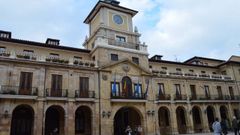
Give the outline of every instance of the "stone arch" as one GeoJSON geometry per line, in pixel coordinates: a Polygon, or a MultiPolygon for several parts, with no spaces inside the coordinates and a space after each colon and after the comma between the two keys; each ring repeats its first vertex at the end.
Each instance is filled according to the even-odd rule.
{"type": "Polygon", "coordinates": [[[20,134],[29,135],[33,135],[34,115],[34,111],[32,107],[28,105],[19,105],[13,110],[11,124],[11,128],[10,135],[22,135],[20,134]]]}
{"type": "Polygon", "coordinates": [[[87,106],[80,106],[80,108],[79,106],[75,112],[75,135],[91,135],[92,133],[92,112],[91,108],[90,108],[87,106]]]}
{"type": "Polygon", "coordinates": [[[140,134],[143,135],[143,116],[139,110],[137,108],[133,107],[122,107],[115,113],[114,118],[114,135],[121,135],[125,134],[125,129],[126,131],[127,126],[130,126],[132,130],[133,131],[137,131],[137,130],[142,133],[140,134]]]}
{"type": "Polygon", "coordinates": [[[201,133],[203,129],[202,124],[202,119],[201,108],[197,106],[194,106],[192,109],[192,114],[193,122],[194,132],[197,133],[201,133]]]}
{"type": "Polygon", "coordinates": [[[186,134],[187,132],[187,116],[186,109],[184,107],[180,106],[176,108],[176,114],[177,120],[178,130],[179,134],[186,134]]]}
{"type": "Polygon", "coordinates": [[[207,115],[208,121],[208,125],[211,132],[213,131],[212,126],[212,125],[215,120],[216,115],[215,112],[216,114],[214,107],[212,106],[208,106],[205,111],[207,112],[205,112],[207,115]]]}
{"type": "Polygon", "coordinates": [[[160,129],[160,134],[162,135],[167,134],[171,134],[171,126],[170,122],[171,124],[170,120],[171,122],[170,116],[170,112],[168,108],[166,107],[160,107],[158,111],[158,120],[159,124],[158,122],[160,129]]]}
{"type": "Polygon", "coordinates": [[[45,114],[45,135],[50,135],[54,133],[57,133],[59,135],[64,135],[65,133],[65,112],[64,108],[58,105],[53,105],[49,107],[48,107],[45,114]]]}

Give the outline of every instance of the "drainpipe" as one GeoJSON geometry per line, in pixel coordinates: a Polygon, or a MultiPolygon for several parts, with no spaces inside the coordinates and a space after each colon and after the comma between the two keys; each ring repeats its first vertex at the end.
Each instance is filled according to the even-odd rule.
{"type": "Polygon", "coordinates": [[[98,86],[99,100],[99,135],[101,135],[101,95],[100,90],[101,86],[100,81],[100,72],[98,69],[98,86]]]}

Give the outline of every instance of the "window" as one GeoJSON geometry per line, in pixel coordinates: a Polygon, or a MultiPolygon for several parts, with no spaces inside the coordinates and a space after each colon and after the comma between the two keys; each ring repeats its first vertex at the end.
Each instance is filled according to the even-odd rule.
{"type": "Polygon", "coordinates": [[[137,97],[141,97],[142,95],[142,85],[140,84],[134,84],[134,96],[137,97]]]}
{"type": "Polygon", "coordinates": [[[111,60],[114,61],[118,61],[118,55],[116,54],[111,54],[111,60]]]}
{"type": "Polygon", "coordinates": [[[29,72],[21,72],[20,79],[20,83],[19,87],[20,86],[19,90],[19,94],[26,95],[27,95],[31,94],[32,84],[32,79],[33,73],[29,72]]]}
{"type": "Polygon", "coordinates": [[[116,41],[121,42],[126,42],[126,38],[121,36],[116,36],[116,41]]]}
{"type": "Polygon", "coordinates": [[[167,70],[167,67],[162,67],[162,70],[167,70]]]}
{"type": "Polygon", "coordinates": [[[94,57],[93,55],[92,60],[95,61],[95,56],[94,57]]]}
{"type": "Polygon", "coordinates": [[[221,86],[217,86],[218,97],[221,98],[223,97],[221,86]]]}
{"type": "Polygon", "coordinates": [[[234,91],[232,86],[229,86],[229,92],[231,99],[234,99],[234,91]]]}
{"type": "Polygon", "coordinates": [[[88,96],[89,92],[88,94],[89,90],[89,78],[87,77],[80,77],[79,82],[79,87],[80,97],[88,97],[88,96]]]}
{"type": "Polygon", "coordinates": [[[213,72],[211,73],[215,75],[216,73],[217,72],[213,72]]]}
{"type": "Polygon", "coordinates": [[[205,74],[207,72],[205,71],[201,71],[202,74],[205,74]]]}
{"type": "Polygon", "coordinates": [[[149,68],[152,68],[152,65],[149,65],[149,68]]]}
{"type": "Polygon", "coordinates": [[[189,72],[194,73],[194,70],[190,69],[189,72]]]}
{"type": "Polygon", "coordinates": [[[159,91],[158,90],[159,95],[165,95],[165,91],[164,84],[162,83],[158,83],[159,91]]]}
{"type": "Polygon", "coordinates": [[[176,95],[179,96],[181,95],[181,91],[180,84],[175,84],[176,95]]]}
{"type": "Polygon", "coordinates": [[[120,96],[120,87],[119,82],[115,82],[115,86],[116,85],[115,87],[114,84],[114,82],[111,82],[111,86],[112,96],[120,96]],[[116,88],[114,91],[114,87],[116,88]]]}
{"type": "Polygon", "coordinates": [[[240,73],[240,69],[238,69],[239,75],[240,73]]]}
{"type": "Polygon", "coordinates": [[[206,85],[204,86],[205,96],[208,98],[210,98],[209,87],[210,86],[206,85]]]}
{"type": "Polygon", "coordinates": [[[0,33],[0,38],[10,38],[11,36],[11,34],[9,33],[0,33]]]}
{"type": "Polygon", "coordinates": [[[227,75],[227,72],[226,71],[222,71],[221,74],[223,75],[227,75]]]}
{"type": "Polygon", "coordinates": [[[178,72],[179,72],[183,71],[179,68],[176,68],[177,73],[178,72]]]}
{"type": "Polygon", "coordinates": [[[0,45],[0,53],[3,52],[5,52],[6,51],[6,47],[1,47],[0,45]]]}
{"type": "Polygon", "coordinates": [[[139,58],[135,57],[132,57],[132,61],[137,64],[139,64],[139,58]]]}
{"type": "Polygon", "coordinates": [[[194,85],[190,85],[191,94],[193,99],[196,99],[197,97],[196,90],[196,86],[194,85]]]}
{"type": "Polygon", "coordinates": [[[51,91],[51,96],[61,97],[62,95],[62,75],[52,74],[52,78],[51,91]]]}
{"type": "Polygon", "coordinates": [[[32,50],[24,50],[23,52],[27,55],[31,55],[35,52],[32,50]]]}

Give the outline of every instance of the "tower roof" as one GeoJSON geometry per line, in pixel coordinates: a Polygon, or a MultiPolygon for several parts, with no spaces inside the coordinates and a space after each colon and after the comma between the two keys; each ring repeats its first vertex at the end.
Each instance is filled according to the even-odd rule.
{"type": "Polygon", "coordinates": [[[115,10],[129,14],[133,16],[134,16],[139,12],[135,10],[134,10],[124,7],[120,6],[119,3],[121,3],[115,0],[103,0],[105,1],[100,0],[95,6],[87,17],[84,21],[84,23],[89,24],[89,23],[95,16],[102,7],[107,7],[107,8],[115,10]]]}

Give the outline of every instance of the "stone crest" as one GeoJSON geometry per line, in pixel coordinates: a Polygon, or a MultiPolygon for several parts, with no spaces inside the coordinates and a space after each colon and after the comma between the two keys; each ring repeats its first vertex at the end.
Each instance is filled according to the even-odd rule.
{"type": "Polygon", "coordinates": [[[128,64],[124,64],[122,67],[123,71],[128,72],[130,71],[130,66],[128,64]]]}

